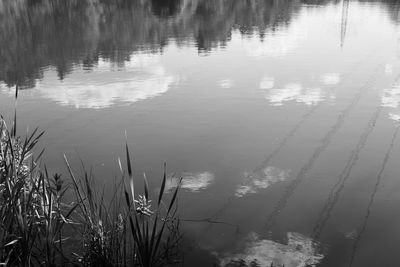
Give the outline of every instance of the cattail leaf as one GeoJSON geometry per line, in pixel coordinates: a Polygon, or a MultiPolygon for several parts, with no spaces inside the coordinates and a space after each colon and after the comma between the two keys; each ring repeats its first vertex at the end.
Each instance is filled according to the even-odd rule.
{"type": "Polygon", "coordinates": [[[8,243],[3,246],[4,247],[10,246],[18,242],[18,239],[16,239],[8,243]]]}
{"type": "Polygon", "coordinates": [[[179,179],[181,180],[179,180],[177,188],[175,190],[174,194],[172,198],[168,209],[167,214],[169,214],[170,210],[171,210],[173,205],[175,202],[177,195],[179,189],[182,181],[182,178],[179,179]]]}
{"type": "Polygon", "coordinates": [[[120,157],[118,157],[118,161],[119,167],[120,170],[122,175],[123,175],[123,170],[121,161],[120,157]]]}
{"type": "Polygon", "coordinates": [[[131,208],[131,205],[128,192],[125,190],[124,193],[126,202],[129,209],[131,208]]]}
{"type": "MultiPolygon", "coordinates": [[[[130,181],[130,187],[132,199],[133,200],[135,199],[135,194],[134,185],[132,169],[130,156],[129,149],[127,142],[126,143],[126,157],[128,172],[129,177],[130,181]]],[[[134,200],[133,203],[133,204],[136,209],[135,203],[134,200]]]]}
{"type": "Polygon", "coordinates": [[[144,189],[146,201],[150,200],[149,199],[149,188],[147,179],[145,173],[143,173],[144,185],[144,189]]]}
{"type": "Polygon", "coordinates": [[[166,181],[166,163],[164,163],[164,170],[162,183],[159,194],[158,202],[158,206],[160,205],[163,195],[165,189],[166,181]]]}

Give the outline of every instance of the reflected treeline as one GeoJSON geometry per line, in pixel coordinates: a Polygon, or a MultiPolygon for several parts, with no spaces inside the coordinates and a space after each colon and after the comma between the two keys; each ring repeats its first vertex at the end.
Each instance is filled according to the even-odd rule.
{"type": "MultiPolygon", "coordinates": [[[[225,46],[231,37],[232,29],[238,30],[244,35],[258,34],[262,40],[266,33],[288,25],[303,4],[322,5],[331,2],[339,2],[339,0],[314,1],[310,0],[186,0],[116,0],[112,1],[100,0],[24,0],[14,1],[0,0],[0,80],[10,87],[18,83],[25,88],[34,86],[35,80],[41,78],[45,69],[49,67],[55,68],[61,80],[71,71],[74,64],[81,64],[84,69],[90,69],[97,65],[99,57],[108,60],[122,67],[124,62],[130,59],[130,55],[136,51],[161,52],[172,38],[181,47],[189,41],[195,43],[199,51],[206,52],[218,46],[225,46]]],[[[397,22],[398,12],[393,10],[393,2],[388,9],[397,22]]]]}

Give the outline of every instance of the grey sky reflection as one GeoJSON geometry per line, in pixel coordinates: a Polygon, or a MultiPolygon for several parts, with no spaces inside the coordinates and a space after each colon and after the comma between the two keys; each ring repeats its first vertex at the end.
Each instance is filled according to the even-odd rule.
{"type": "Polygon", "coordinates": [[[248,265],[255,259],[262,266],[270,266],[272,262],[275,266],[295,267],[316,266],[324,257],[324,255],[317,253],[317,244],[310,239],[298,233],[290,232],[287,235],[287,244],[284,244],[265,239],[260,239],[256,233],[250,233],[247,239],[243,252],[227,254],[221,257],[220,258],[221,265],[224,266],[228,263],[233,260],[243,259],[248,265]]]}

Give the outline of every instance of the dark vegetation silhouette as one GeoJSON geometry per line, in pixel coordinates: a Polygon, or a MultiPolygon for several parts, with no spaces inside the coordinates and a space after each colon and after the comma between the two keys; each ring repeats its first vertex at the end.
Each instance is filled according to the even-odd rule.
{"type": "MultiPolygon", "coordinates": [[[[105,188],[99,190],[92,172],[83,166],[83,171],[77,174],[64,155],[65,161],[70,177],[68,181],[64,179],[58,173],[50,174],[41,158],[44,151],[35,149],[44,133],[36,129],[24,138],[17,135],[17,111],[10,130],[3,118],[0,119],[0,265],[6,266],[174,266],[179,263],[179,243],[181,238],[177,210],[177,199],[180,181],[172,194],[165,194],[166,180],[166,164],[161,179],[161,186],[158,195],[152,196],[145,176],[143,177],[144,187],[142,191],[137,188],[138,179],[133,176],[133,167],[127,142],[125,149],[126,168],[119,162],[121,175],[115,179],[113,196],[109,201],[104,198],[105,188]],[[65,195],[72,195],[72,201],[66,201],[65,195]]],[[[14,97],[18,99],[18,86],[14,97]]]]}

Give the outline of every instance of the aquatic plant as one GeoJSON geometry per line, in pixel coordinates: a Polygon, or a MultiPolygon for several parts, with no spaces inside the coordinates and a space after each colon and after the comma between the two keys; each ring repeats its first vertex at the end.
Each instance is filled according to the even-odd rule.
{"type": "Polygon", "coordinates": [[[3,118],[0,122],[0,264],[7,266],[11,265],[30,266],[53,266],[73,263],[88,266],[162,266],[175,264],[179,238],[179,223],[176,203],[179,185],[175,190],[170,201],[164,202],[165,195],[166,171],[165,165],[161,188],[153,211],[147,180],[145,177],[144,193],[135,198],[135,191],[129,152],[127,147],[127,159],[130,193],[125,184],[125,174],[121,167],[122,178],[119,182],[115,181],[113,198],[107,202],[104,196],[104,187],[101,193],[97,192],[92,172],[84,171],[82,176],[76,177],[66,157],[65,161],[72,181],[72,187],[65,186],[64,181],[59,174],[50,175],[46,168],[40,169],[40,162],[43,150],[36,157],[32,151],[43,134],[36,129],[23,140],[14,135],[14,130],[10,133],[3,118]],[[83,238],[77,242],[83,245],[78,251],[68,251],[75,255],[75,259],[67,256],[63,245],[75,232],[83,238]],[[66,205],[63,200],[64,195],[72,189],[75,193],[72,204],[66,205]]]}
{"type": "Polygon", "coordinates": [[[176,263],[178,252],[178,245],[180,238],[176,203],[179,186],[175,189],[171,199],[167,202],[163,202],[166,182],[166,166],[165,164],[161,187],[157,200],[157,206],[153,211],[149,191],[148,181],[144,175],[144,192],[135,198],[135,184],[132,172],[132,166],[128,147],[126,143],[127,177],[120,160],[119,164],[122,176],[120,180],[115,179],[114,194],[109,202],[105,201],[104,189],[99,193],[94,182],[93,172],[84,169],[81,177],[75,174],[67,158],[65,160],[71,179],[76,201],[78,207],[73,217],[76,228],[82,238],[81,242],[82,248],[82,253],[73,253],[77,258],[78,262],[86,266],[170,266],[176,263]],[[129,186],[125,185],[127,178],[129,178],[129,186]]]}
{"type": "Polygon", "coordinates": [[[169,202],[165,203],[163,201],[166,182],[166,166],[164,163],[164,170],[162,182],[157,201],[157,207],[154,211],[150,211],[149,188],[146,176],[143,176],[144,186],[144,195],[139,195],[138,200],[135,199],[135,189],[130,156],[128,145],[126,143],[126,156],[129,181],[129,188],[125,187],[124,193],[127,205],[129,209],[128,216],[130,226],[131,234],[135,244],[134,249],[134,254],[140,265],[148,267],[153,266],[167,266],[174,265],[179,241],[180,240],[179,231],[179,221],[176,217],[177,208],[176,203],[178,191],[181,185],[182,177],[180,180],[169,202]]]}
{"type": "MultiPolygon", "coordinates": [[[[84,165],[82,174],[77,177],[65,155],[65,161],[72,183],[68,186],[59,174],[50,175],[42,160],[44,149],[35,154],[37,144],[44,133],[36,129],[24,138],[17,136],[17,111],[15,103],[15,110],[13,124],[11,131],[7,128],[4,118],[0,117],[0,266],[62,266],[66,265],[101,266],[171,266],[176,263],[179,239],[179,220],[177,216],[177,197],[181,182],[179,182],[170,200],[165,202],[166,168],[165,163],[161,189],[158,194],[156,207],[153,211],[147,179],[144,175],[144,193],[135,198],[134,182],[128,144],[126,144],[127,169],[130,193],[125,183],[127,179],[120,160],[119,163],[122,176],[120,180],[115,179],[113,197],[107,202],[103,189],[99,194],[92,171],[87,171],[84,165]],[[71,204],[64,203],[64,196],[73,191],[71,204]],[[76,234],[80,235],[78,239],[72,237],[76,234]],[[65,248],[67,242],[69,247],[65,248]]],[[[15,95],[16,104],[18,97],[18,86],[15,95]]]]}
{"type": "Polygon", "coordinates": [[[1,118],[0,123],[0,264],[5,265],[19,265],[24,266],[35,265],[54,266],[58,261],[63,262],[62,242],[63,238],[62,231],[74,209],[62,204],[62,199],[65,192],[61,177],[56,173],[52,178],[46,170],[40,170],[39,163],[44,150],[41,150],[36,157],[33,151],[43,133],[36,129],[24,139],[16,136],[16,121],[14,117],[13,131],[9,131],[3,118],[1,118]]]}

